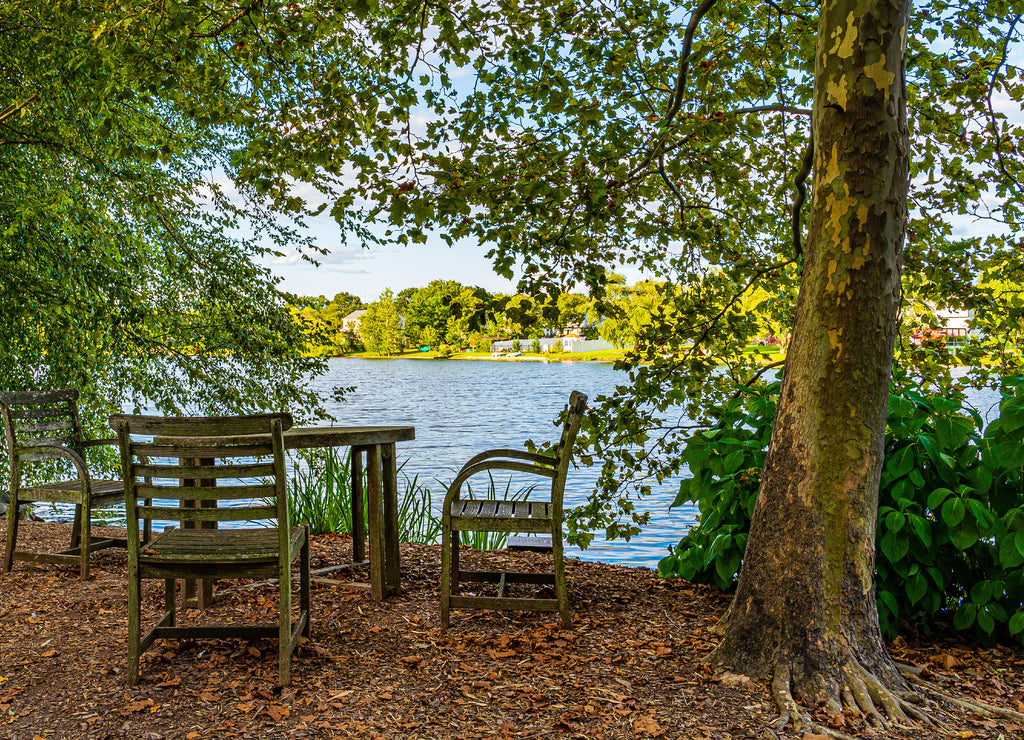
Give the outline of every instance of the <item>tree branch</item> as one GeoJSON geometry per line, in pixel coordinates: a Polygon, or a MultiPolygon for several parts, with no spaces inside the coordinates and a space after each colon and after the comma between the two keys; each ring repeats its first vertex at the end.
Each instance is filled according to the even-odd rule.
{"type": "Polygon", "coordinates": [[[994,149],[999,169],[1005,178],[1017,185],[1019,190],[1021,183],[1007,171],[1002,153],[1002,141],[992,102],[992,96],[995,83],[1001,69],[1006,63],[1008,52],[1008,48],[1016,26],[1024,14],[1018,13],[1013,19],[1002,42],[1001,56],[990,77],[986,98],[986,105],[995,141],[994,149]]]}
{"type": "Polygon", "coordinates": [[[23,102],[9,105],[8,107],[0,111],[0,123],[1,123],[11,116],[15,115],[32,102],[38,97],[38,93],[35,93],[23,102]]]}
{"type": "Polygon", "coordinates": [[[813,137],[809,142],[802,161],[800,169],[797,173],[794,184],[797,193],[792,210],[792,236],[795,260],[801,261],[803,257],[801,215],[802,207],[806,199],[806,179],[810,175],[813,164],[814,150],[813,137]]]}
{"type": "Polygon", "coordinates": [[[191,32],[188,38],[199,39],[204,39],[217,38],[229,28],[233,25],[250,15],[258,6],[262,4],[263,0],[254,0],[249,5],[244,8],[236,15],[225,21],[213,31],[206,33],[201,33],[191,32]]]}

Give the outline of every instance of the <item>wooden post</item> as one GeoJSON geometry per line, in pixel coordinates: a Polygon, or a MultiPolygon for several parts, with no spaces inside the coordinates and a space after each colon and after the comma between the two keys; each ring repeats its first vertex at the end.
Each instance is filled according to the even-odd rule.
{"type": "Polygon", "coordinates": [[[382,513],[381,445],[372,445],[367,448],[367,479],[369,518],[369,559],[371,592],[375,601],[382,601],[384,597],[384,564],[385,558],[382,513]]]}
{"type": "Polygon", "coordinates": [[[352,500],[351,505],[353,548],[353,554],[352,559],[355,564],[366,560],[365,542],[366,536],[364,520],[365,516],[363,502],[363,458],[366,447],[352,446],[351,451],[351,490],[352,500]]]}
{"type": "Polygon", "coordinates": [[[395,443],[382,445],[384,528],[384,591],[388,594],[397,594],[400,590],[400,583],[398,527],[397,469],[395,443]]]}

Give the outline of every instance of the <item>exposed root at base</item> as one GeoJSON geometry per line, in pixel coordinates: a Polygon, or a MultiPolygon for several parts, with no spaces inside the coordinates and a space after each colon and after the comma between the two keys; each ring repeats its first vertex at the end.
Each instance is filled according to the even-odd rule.
{"type": "MultiPolygon", "coordinates": [[[[911,692],[900,692],[890,689],[856,660],[848,659],[843,668],[845,683],[841,691],[841,703],[835,698],[826,698],[825,708],[834,715],[840,714],[842,707],[861,713],[872,727],[879,729],[887,729],[894,726],[910,729],[918,729],[922,726],[936,728],[941,727],[921,705],[923,701],[911,692]]],[[[780,731],[791,724],[797,731],[822,735],[839,740],[855,740],[851,735],[819,724],[813,720],[809,712],[793,698],[791,672],[788,664],[778,664],[775,669],[771,685],[772,695],[781,714],[774,725],[775,730],[780,731]]]]}
{"type": "Polygon", "coordinates": [[[790,670],[788,665],[778,665],[774,673],[772,683],[772,695],[780,711],[780,716],[773,727],[779,732],[791,723],[800,732],[823,735],[840,740],[856,740],[856,738],[845,733],[822,726],[813,721],[809,713],[796,702],[792,695],[791,689],[790,670]]]}
{"type": "Polygon", "coordinates": [[[933,700],[948,703],[975,712],[981,716],[988,717],[996,716],[1024,724],[1024,713],[1002,707],[987,704],[978,700],[957,698],[949,694],[936,684],[923,678],[921,669],[904,664],[896,664],[902,675],[933,700]]]}

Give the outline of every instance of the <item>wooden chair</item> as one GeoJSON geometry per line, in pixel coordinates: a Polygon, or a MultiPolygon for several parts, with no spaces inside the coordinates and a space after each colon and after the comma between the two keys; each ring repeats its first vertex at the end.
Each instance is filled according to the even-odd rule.
{"type": "Polygon", "coordinates": [[[310,635],[309,536],[307,527],[289,528],[283,431],[293,424],[287,413],[236,417],[185,418],[114,415],[109,420],[119,437],[129,530],[128,685],[138,684],[140,656],[157,638],[278,638],[278,670],[281,686],[290,684],[290,661],[300,639],[310,635]],[[277,578],[280,598],[278,624],[176,626],[176,579],[277,578]],[[143,578],[165,580],[164,614],[143,637],[142,631],[140,595],[143,578]],[[142,518],[179,521],[181,528],[168,528],[143,548],[133,523],[142,518]],[[294,625],[291,618],[292,564],[297,556],[300,563],[299,615],[294,625]],[[217,521],[270,522],[272,526],[216,529],[217,521]],[[155,498],[155,505],[140,505],[140,499],[155,498]],[[133,434],[152,438],[134,442],[133,434]],[[218,509],[219,500],[231,504],[218,509]]]}
{"type": "Polygon", "coordinates": [[[448,489],[442,511],[442,551],[441,620],[442,628],[448,628],[450,608],[482,608],[514,610],[559,611],[562,627],[569,628],[571,619],[566,588],[562,536],[562,512],[564,488],[575,438],[580,426],[587,399],[584,394],[574,390],[570,396],[567,415],[560,441],[551,456],[510,449],[494,449],[476,455],[463,466],[448,489]],[[465,531],[550,534],[554,573],[524,573],[459,570],[459,533],[465,531]],[[460,496],[462,486],[472,475],[491,470],[510,470],[551,478],[551,500],[502,501],[465,499],[460,496]],[[505,586],[510,583],[554,583],[555,598],[520,598],[505,596],[505,586]],[[457,596],[461,581],[498,583],[498,596],[457,596]]]}
{"type": "Polygon", "coordinates": [[[89,555],[97,550],[112,546],[126,546],[124,538],[92,538],[91,533],[92,510],[99,507],[124,504],[124,490],[122,481],[92,478],[86,459],[86,449],[104,445],[116,445],[115,439],[83,440],[77,406],[79,391],[69,389],[44,392],[0,392],[0,404],[10,465],[10,496],[7,512],[7,535],[3,565],[5,574],[12,569],[14,560],[79,565],[81,580],[89,579],[89,555]],[[19,507],[33,502],[74,504],[75,514],[69,549],[54,554],[17,549],[19,507]],[[73,478],[37,485],[23,485],[27,464],[43,461],[51,467],[59,460],[69,460],[76,474],[73,478]]]}

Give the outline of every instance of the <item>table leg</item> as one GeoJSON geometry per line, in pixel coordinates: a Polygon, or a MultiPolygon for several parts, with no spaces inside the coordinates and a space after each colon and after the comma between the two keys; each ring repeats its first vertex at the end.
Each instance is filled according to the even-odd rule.
{"type": "Polygon", "coordinates": [[[382,464],[384,521],[383,533],[384,537],[384,593],[400,593],[399,535],[396,450],[394,443],[382,445],[382,464]]]}
{"type": "Polygon", "coordinates": [[[367,485],[369,516],[369,561],[371,593],[375,601],[382,601],[384,597],[384,566],[385,560],[382,513],[381,449],[379,444],[367,447],[367,485]]]}
{"type": "Polygon", "coordinates": [[[351,450],[351,493],[352,497],[351,506],[353,549],[352,561],[357,564],[366,560],[365,543],[366,537],[363,487],[363,460],[365,448],[353,446],[351,450]]]}

